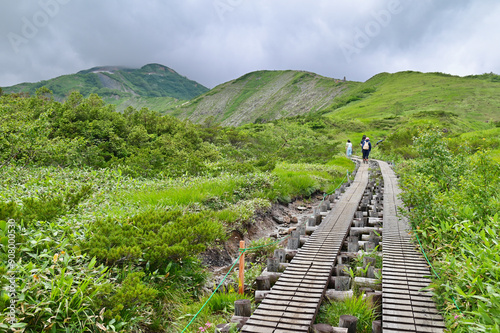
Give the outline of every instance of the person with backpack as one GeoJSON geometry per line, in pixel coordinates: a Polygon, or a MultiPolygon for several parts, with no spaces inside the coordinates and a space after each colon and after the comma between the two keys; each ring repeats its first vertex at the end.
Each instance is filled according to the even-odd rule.
{"type": "Polygon", "coordinates": [[[361,150],[362,153],[362,151],[364,142],[366,138],[366,135],[363,135],[362,140],[361,140],[359,145],[361,150]]]}
{"type": "Polygon", "coordinates": [[[371,148],[372,148],[371,143],[368,137],[367,137],[362,141],[361,146],[362,144],[363,163],[368,163],[368,159],[371,148]]]}
{"type": "Polygon", "coordinates": [[[361,149],[362,149],[364,142],[366,138],[366,135],[363,135],[362,139],[360,143],[360,145],[361,149]]]}

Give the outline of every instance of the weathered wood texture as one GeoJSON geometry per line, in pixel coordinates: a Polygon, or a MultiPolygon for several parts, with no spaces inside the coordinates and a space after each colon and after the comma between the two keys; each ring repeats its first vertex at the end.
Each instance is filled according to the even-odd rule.
{"type": "Polygon", "coordinates": [[[403,205],[398,196],[400,192],[396,176],[386,162],[379,162],[384,181],[383,237],[382,300],[382,329],[384,333],[401,332],[444,332],[445,325],[443,319],[438,313],[430,291],[421,290],[429,285],[430,281],[427,277],[431,275],[426,261],[411,240],[410,233],[411,229],[406,219],[397,212],[397,207],[403,205]]]}
{"type": "Polygon", "coordinates": [[[368,165],[361,163],[354,180],[337,202],[308,240],[299,250],[285,270],[247,322],[240,332],[272,332],[276,333],[283,332],[308,332],[313,323],[331,276],[335,264],[355,212],[368,182],[368,165]]]}

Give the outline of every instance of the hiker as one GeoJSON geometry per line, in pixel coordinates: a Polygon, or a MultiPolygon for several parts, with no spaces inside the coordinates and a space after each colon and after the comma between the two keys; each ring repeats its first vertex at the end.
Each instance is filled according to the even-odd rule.
{"type": "Polygon", "coordinates": [[[351,158],[352,152],[352,144],[350,140],[348,138],[346,145],[346,154],[348,158],[351,158]]]}
{"type": "Polygon", "coordinates": [[[362,139],[360,143],[360,145],[361,149],[362,149],[364,142],[366,138],[366,135],[363,135],[362,139]]]}
{"type": "Polygon", "coordinates": [[[371,148],[371,143],[368,137],[366,137],[362,143],[363,163],[368,163],[368,158],[372,147],[371,148]]]}

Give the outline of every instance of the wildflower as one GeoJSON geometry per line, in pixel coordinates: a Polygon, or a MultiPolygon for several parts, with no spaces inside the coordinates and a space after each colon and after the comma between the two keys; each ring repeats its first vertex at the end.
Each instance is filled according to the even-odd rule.
{"type": "Polygon", "coordinates": [[[56,253],[53,258],[53,262],[56,263],[59,257],[59,254],[56,253]]]}
{"type": "Polygon", "coordinates": [[[454,319],[458,319],[459,317],[460,316],[456,315],[455,314],[454,319]]]}
{"type": "Polygon", "coordinates": [[[205,332],[205,328],[203,327],[199,327],[200,332],[205,332]]]}
{"type": "Polygon", "coordinates": [[[39,281],[40,279],[38,275],[36,273],[35,275],[34,273],[33,278],[35,281],[39,281]]]}
{"type": "Polygon", "coordinates": [[[212,323],[208,322],[206,323],[205,324],[206,328],[210,328],[212,325],[212,323]]]}
{"type": "Polygon", "coordinates": [[[65,251],[61,251],[61,255],[64,255],[66,252],[65,251]]]}

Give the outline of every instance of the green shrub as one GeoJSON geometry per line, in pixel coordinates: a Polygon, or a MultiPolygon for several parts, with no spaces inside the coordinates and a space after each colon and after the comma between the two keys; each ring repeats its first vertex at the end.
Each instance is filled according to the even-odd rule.
{"type": "Polygon", "coordinates": [[[142,280],[145,274],[144,272],[134,272],[127,275],[126,277],[113,295],[102,304],[107,309],[104,314],[107,319],[114,319],[118,322],[121,321],[123,316],[130,317],[125,319],[127,320],[136,315],[134,310],[138,307],[143,307],[154,302],[154,300],[158,293],[158,291],[145,285],[142,280]]]}
{"type": "Polygon", "coordinates": [[[58,196],[54,196],[44,193],[43,193],[37,198],[30,197],[23,200],[23,208],[22,215],[25,221],[29,223],[35,221],[45,221],[49,222],[62,215],[66,214],[67,210],[62,197],[58,196]]]}
{"type": "Polygon", "coordinates": [[[25,222],[29,224],[38,221],[50,222],[74,209],[78,204],[90,196],[92,189],[91,185],[84,185],[79,189],[70,189],[66,191],[66,193],[60,195],[50,194],[46,192],[42,193],[37,197],[28,197],[23,199],[23,206],[20,215],[25,222]]]}
{"type": "Polygon", "coordinates": [[[2,220],[6,221],[10,219],[12,219],[16,220],[20,214],[20,210],[17,204],[13,201],[6,202],[0,201],[0,220],[2,220]]]}
{"type": "Polygon", "coordinates": [[[500,165],[491,160],[486,152],[480,150],[473,154],[466,146],[457,147],[453,152],[448,146],[448,140],[442,138],[438,132],[423,133],[415,142],[415,146],[420,158],[412,161],[407,161],[401,171],[402,198],[409,209],[406,213],[415,229],[415,233],[421,242],[439,277],[435,277],[432,286],[435,290],[435,298],[443,312],[449,328],[456,332],[469,332],[471,328],[492,332],[499,326],[497,314],[500,310],[495,297],[500,291],[498,284],[500,273],[498,266],[498,253],[500,249],[498,238],[500,223],[498,212],[500,208],[500,196],[498,192],[500,185],[500,165]]]}
{"type": "Polygon", "coordinates": [[[180,260],[185,257],[196,255],[205,250],[207,245],[211,244],[217,239],[224,239],[225,235],[223,225],[213,220],[207,219],[206,213],[189,213],[176,209],[171,211],[161,210],[146,211],[130,218],[118,220],[111,218],[98,220],[90,228],[90,238],[83,244],[90,254],[109,264],[123,264],[127,263],[140,264],[150,263],[151,267],[165,267],[171,261],[180,260]]]}
{"type": "Polygon", "coordinates": [[[85,98],[77,92],[72,92],[63,104],[47,97],[43,94],[32,97],[16,96],[1,96],[0,101],[0,158],[4,161],[1,165],[85,166],[96,168],[120,165],[124,165],[124,171],[134,176],[152,177],[161,174],[176,176],[202,173],[205,169],[204,164],[218,159],[219,155],[214,146],[203,142],[196,127],[190,123],[181,121],[169,116],[163,116],[156,112],[144,109],[138,111],[131,108],[122,114],[115,111],[113,106],[104,104],[103,100],[95,94],[85,98]]]}
{"type": "MultiPolygon", "coordinates": [[[[38,254],[32,254],[32,261],[43,262],[41,267],[32,263],[16,265],[17,296],[17,311],[16,316],[20,321],[11,328],[26,328],[30,332],[41,332],[45,330],[50,330],[56,332],[84,332],[97,331],[102,322],[97,317],[92,304],[102,291],[108,277],[107,268],[94,266],[95,260],[90,262],[83,256],[76,256],[61,252],[51,256],[46,250],[38,254]]],[[[7,329],[2,322],[0,328],[7,329]]],[[[0,311],[5,313],[3,306],[0,311]]]]}
{"type": "Polygon", "coordinates": [[[271,238],[263,238],[252,241],[247,247],[252,249],[247,252],[250,257],[255,257],[255,259],[264,258],[269,257],[267,256],[272,256],[274,252],[279,246],[275,239],[271,238]]]}

